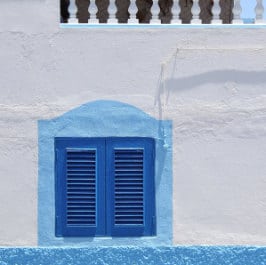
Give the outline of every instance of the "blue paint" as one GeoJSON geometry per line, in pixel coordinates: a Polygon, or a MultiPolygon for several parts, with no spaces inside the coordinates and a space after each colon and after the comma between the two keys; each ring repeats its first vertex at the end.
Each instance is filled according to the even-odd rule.
{"type": "Polygon", "coordinates": [[[56,236],[86,236],[105,235],[105,195],[105,169],[103,164],[105,160],[105,142],[104,138],[74,138],[55,138],[56,160],[55,170],[56,174],[55,179],[56,179],[55,183],[56,199],[55,203],[56,219],[56,236]],[[67,188],[67,182],[65,174],[67,163],[67,157],[66,148],[71,149],[75,149],[79,148],[88,152],[88,145],[90,150],[94,155],[97,151],[97,156],[95,156],[95,175],[91,178],[95,177],[95,188],[96,186],[95,200],[91,201],[87,199],[87,203],[90,201],[96,209],[91,211],[91,214],[95,215],[94,224],[87,225],[67,226],[67,203],[68,197],[66,192],[67,188]]]}
{"type": "Polygon", "coordinates": [[[205,247],[193,246],[191,247],[158,247],[154,248],[140,247],[131,247],[85,248],[0,248],[0,265],[13,265],[17,264],[22,265],[48,265],[52,264],[61,265],[98,265],[102,264],[123,265],[188,265],[266,265],[266,247],[253,247],[249,246],[237,247],[205,247]]]}
{"type": "MultiPolygon", "coordinates": [[[[253,18],[254,19],[256,14],[255,13],[255,9],[257,4],[256,0],[241,0],[242,11],[241,14],[241,18],[245,19],[245,18],[249,19],[253,18]]],[[[266,0],[262,0],[264,8],[266,4],[266,0]]],[[[264,12],[263,17],[266,18],[266,12],[264,12]]]]}
{"type": "Polygon", "coordinates": [[[132,245],[139,246],[168,245],[172,244],[172,135],[172,122],[156,120],[142,111],[130,105],[112,101],[96,101],[81,106],[64,114],[57,118],[49,120],[42,120],[38,122],[39,138],[39,157],[38,200],[38,242],[40,246],[95,246],[121,246],[132,245]],[[78,238],[55,238],[55,180],[54,163],[55,159],[54,150],[54,137],[116,137],[150,137],[155,139],[156,150],[155,171],[155,180],[157,229],[157,235],[153,237],[115,238],[108,237],[96,238],[92,237],[78,238]]]}
{"type": "Polygon", "coordinates": [[[56,163],[55,167],[56,215],[56,236],[72,237],[75,236],[81,237],[88,236],[113,236],[118,237],[155,236],[156,224],[154,177],[155,142],[153,138],[141,137],[117,137],[99,138],[91,137],[87,138],[59,137],[55,138],[56,163]],[[84,183],[89,177],[92,182],[90,188],[90,198],[83,198],[82,203],[68,193],[70,188],[78,197],[77,192],[84,195],[84,191],[88,193],[88,182],[84,183]],[[119,191],[127,192],[131,198],[134,196],[134,201],[126,202],[125,197],[122,201],[120,195],[113,192],[117,189],[117,185],[120,186],[119,191]],[[73,173],[68,171],[69,161],[72,162],[70,168],[75,170],[75,178],[82,178],[78,185],[73,183],[73,173]],[[121,181],[121,170],[123,176],[130,173],[131,184],[124,182],[125,178],[121,181]],[[132,170],[138,170],[138,180],[136,180],[136,173],[132,176],[132,170]],[[68,213],[68,203],[72,203],[72,212],[68,213]],[[94,169],[93,173],[86,168],[84,172],[84,166],[90,165],[90,170],[94,169]],[[122,202],[124,207],[115,206],[116,202],[122,202]],[[137,159],[138,163],[138,167],[130,162],[137,159]],[[68,178],[71,179],[72,187],[68,187],[68,178]],[[72,220],[72,224],[68,226],[68,220],[69,216],[72,220]],[[83,163],[88,160],[93,161],[93,164],[83,163]],[[73,211],[78,212],[79,216],[73,215],[73,211]],[[79,161],[73,168],[73,161],[79,161]],[[116,164],[121,158],[123,163],[116,164]],[[118,167],[120,172],[120,178],[117,172],[118,167]],[[84,206],[91,207],[84,210],[84,206]],[[82,175],[77,176],[77,172],[82,175]],[[143,182],[139,182],[140,177],[143,182]],[[122,212],[123,217],[119,216],[122,212]],[[84,217],[81,221],[80,216],[84,217]],[[142,166],[140,171],[140,162],[142,166]],[[84,218],[87,220],[84,224],[84,218]],[[123,157],[127,159],[127,163],[123,157]]]}
{"type": "Polygon", "coordinates": [[[107,198],[106,202],[107,212],[107,234],[118,237],[125,236],[152,236],[156,235],[155,231],[156,231],[155,195],[154,182],[154,157],[155,141],[151,138],[136,137],[132,138],[119,138],[107,138],[106,143],[106,159],[107,163],[106,184],[107,182],[106,192],[107,198]],[[143,196],[143,200],[137,202],[142,204],[143,209],[142,216],[143,220],[141,224],[134,223],[128,224],[115,224],[116,217],[115,216],[115,203],[116,197],[111,190],[115,190],[115,178],[116,178],[114,161],[116,160],[114,152],[115,149],[122,149],[125,147],[132,150],[140,148],[142,149],[143,173],[142,172],[143,182],[142,196],[137,194],[139,190],[134,190],[137,199],[143,196]]]}

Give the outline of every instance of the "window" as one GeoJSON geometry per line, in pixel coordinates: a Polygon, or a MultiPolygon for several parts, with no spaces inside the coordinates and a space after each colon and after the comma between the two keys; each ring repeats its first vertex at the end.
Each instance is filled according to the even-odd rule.
{"type": "MultiPolygon", "coordinates": [[[[109,246],[138,246],[171,245],[173,236],[173,217],[172,134],[172,121],[155,119],[146,113],[131,105],[115,101],[100,100],[86,103],[50,120],[38,120],[38,244],[43,247],[54,246],[72,247],[77,246],[90,247],[109,246]],[[143,171],[139,179],[133,175],[132,179],[114,175],[114,167],[119,163],[114,163],[115,151],[127,149],[143,152],[143,157],[142,161],[143,171]],[[137,188],[145,195],[138,205],[135,197],[126,200],[119,194],[114,194],[114,185],[118,185],[121,180],[121,186],[128,185],[134,194],[134,180],[137,188]],[[82,165],[95,159],[95,177],[85,168],[88,172],[81,173],[82,165]],[[141,215],[140,224],[134,223],[119,224],[118,219],[122,219],[128,216],[132,219],[138,217],[139,211],[141,215]],[[71,160],[76,161],[77,172],[70,171],[71,160]],[[88,151],[87,157],[95,155],[93,159],[86,159],[86,155],[82,151],[88,151]],[[82,198],[81,189],[85,191],[85,196],[82,198]],[[92,192],[89,187],[95,189],[95,196],[92,192]],[[129,212],[125,217],[120,213],[129,212]],[[79,178],[73,178],[76,174],[79,178]],[[143,186],[138,184],[143,182],[143,186]],[[110,169],[109,162],[112,166],[110,169]]],[[[132,158],[125,162],[139,162],[132,158]]],[[[125,194],[131,194],[127,190],[125,194]]]]}
{"type": "Polygon", "coordinates": [[[61,137],[55,139],[55,166],[56,182],[55,186],[56,216],[56,236],[60,237],[83,236],[150,236],[155,235],[155,198],[154,175],[155,147],[155,142],[153,138],[130,137],[117,138],[113,137],[105,138],[79,138],[61,137]]]}

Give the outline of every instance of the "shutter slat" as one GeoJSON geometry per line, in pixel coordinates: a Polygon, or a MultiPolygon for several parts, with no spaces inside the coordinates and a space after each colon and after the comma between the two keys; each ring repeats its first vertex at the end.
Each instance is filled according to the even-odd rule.
{"type": "Polygon", "coordinates": [[[132,201],[126,200],[128,201],[118,201],[115,205],[116,208],[119,209],[122,207],[127,208],[131,209],[129,208],[133,207],[142,207],[143,209],[143,205],[141,201],[132,201]]]}
{"type": "Polygon", "coordinates": [[[83,191],[84,190],[93,192],[92,191],[96,192],[95,191],[95,188],[93,184],[88,185],[87,183],[84,183],[84,185],[81,184],[77,185],[69,184],[67,185],[68,189],[68,193],[75,192],[83,191]]]}
{"type": "Polygon", "coordinates": [[[88,169],[83,168],[79,167],[74,168],[68,167],[67,172],[71,172],[84,173],[84,172],[88,173],[95,174],[95,170],[94,168],[88,169]]]}
{"type": "Polygon", "coordinates": [[[142,183],[134,184],[125,183],[119,184],[121,183],[116,183],[115,186],[115,190],[119,191],[119,190],[123,191],[124,190],[135,190],[139,189],[143,190],[143,186],[142,183]]]}
{"type": "Polygon", "coordinates": [[[84,218],[82,217],[86,218],[90,218],[90,217],[94,218],[95,216],[95,211],[90,211],[84,212],[86,211],[78,212],[69,211],[68,214],[68,218],[74,218],[79,217],[84,218]]]}
{"type": "Polygon", "coordinates": [[[126,167],[120,167],[114,166],[116,167],[115,171],[117,174],[122,173],[120,174],[127,173],[125,174],[132,173],[139,173],[139,174],[143,173],[143,169],[142,168],[138,169],[137,169],[133,167],[128,166],[126,167]]]}
{"type": "Polygon", "coordinates": [[[115,162],[115,164],[120,164],[129,163],[138,164],[142,164],[142,159],[144,158],[134,159],[130,159],[120,158],[122,159],[117,159],[115,162]]]}
{"type": "Polygon", "coordinates": [[[67,180],[67,181],[76,180],[76,181],[80,180],[85,181],[83,180],[91,181],[91,180],[95,181],[95,177],[93,175],[81,174],[72,175],[74,174],[68,174],[69,176],[67,180]]]}
{"type": "Polygon", "coordinates": [[[73,199],[72,202],[68,202],[67,205],[80,206],[81,208],[83,204],[90,206],[95,204],[94,203],[94,202],[86,200],[82,201],[82,199],[78,198],[80,199],[75,200],[72,198],[73,199]]]}
{"type": "Polygon", "coordinates": [[[120,215],[122,214],[116,214],[116,219],[119,220],[117,219],[124,220],[141,220],[143,216],[143,214],[141,213],[135,213],[131,212],[131,214],[127,213],[120,215]]]}
{"type": "Polygon", "coordinates": [[[82,205],[84,206],[77,206],[79,207],[75,206],[68,206],[69,211],[74,212],[78,212],[82,210],[82,211],[85,210],[83,211],[90,210],[95,210],[95,207],[91,206],[93,207],[89,207],[86,205],[87,206],[82,205]]]}
{"type": "Polygon", "coordinates": [[[95,182],[94,181],[86,180],[82,181],[84,180],[68,180],[67,183],[68,186],[71,187],[76,187],[80,185],[88,186],[93,187],[94,184],[95,186],[95,182]]]}
{"type": "Polygon", "coordinates": [[[142,179],[138,178],[133,179],[117,178],[115,181],[115,185],[116,187],[133,186],[142,186],[143,184],[143,183],[142,179]]]}
{"type": "Polygon", "coordinates": [[[95,156],[94,159],[82,159],[76,158],[78,159],[71,159],[73,158],[68,159],[67,163],[69,164],[73,163],[75,164],[80,163],[84,163],[95,164],[95,156]]]}
{"type": "Polygon", "coordinates": [[[78,179],[74,178],[73,180],[73,178],[69,178],[67,181],[68,185],[74,185],[87,184],[89,185],[95,183],[95,180],[93,179],[78,179]]]}
{"type": "Polygon", "coordinates": [[[84,196],[86,195],[82,195],[78,196],[76,194],[74,195],[68,196],[69,198],[68,202],[71,202],[71,200],[80,199],[86,200],[90,200],[90,201],[94,200],[95,196],[94,194],[88,195],[84,196]]]}
{"type": "Polygon", "coordinates": [[[92,177],[92,179],[95,175],[95,172],[91,172],[85,171],[86,172],[78,171],[76,173],[74,172],[68,172],[69,179],[70,178],[74,178],[81,177],[81,178],[86,177],[92,177]]]}
{"type": "Polygon", "coordinates": [[[137,197],[119,197],[121,198],[116,198],[118,199],[114,202],[119,203],[128,203],[126,202],[134,203],[134,201],[140,203],[138,202],[142,202],[143,198],[137,197]]]}
{"type": "Polygon", "coordinates": [[[133,208],[129,209],[125,208],[117,208],[117,215],[124,215],[126,213],[136,213],[143,214],[143,208],[141,207],[137,208],[133,208]]]}
{"type": "Polygon", "coordinates": [[[141,205],[127,205],[129,206],[125,205],[117,205],[117,207],[116,207],[118,210],[129,211],[137,209],[143,209],[143,206],[141,205]]]}
{"type": "Polygon", "coordinates": [[[71,191],[66,194],[71,197],[72,195],[76,196],[74,195],[79,194],[81,196],[86,196],[86,195],[90,196],[95,194],[95,190],[94,192],[89,190],[74,190],[76,191],[71,191]]]}

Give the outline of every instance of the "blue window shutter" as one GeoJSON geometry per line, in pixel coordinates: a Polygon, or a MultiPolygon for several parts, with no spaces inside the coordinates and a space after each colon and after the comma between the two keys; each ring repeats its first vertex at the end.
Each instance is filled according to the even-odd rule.
{"type": "Polygon", "coordinates": [[[105,140],[98,138],[55,138],[56,162],[56,236],[92,236],[105,235],[105,191],[105,140]]]}
{"type": "Polygon", "coordinates": [[[106,150],[107,166],[106,170],[107,196],[107,234],[113,236],[151,236],[155,234],[155,201],[154,172],[155,144],[153,139],[149,138],[136,138],[109,138],[106,142],[106,150]]]}

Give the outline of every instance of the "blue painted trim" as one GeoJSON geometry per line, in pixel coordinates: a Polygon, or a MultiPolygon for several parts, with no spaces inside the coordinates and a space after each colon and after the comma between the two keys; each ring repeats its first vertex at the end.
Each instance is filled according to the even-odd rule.
{"type": "Polygon", "coordinates": [[[0,265],[7,265],[15,264],[24,265],[48,265],[52,264],[61,265],[88,265],[86,264],[95,265],[105,264],[120,265],[146,265],[150,264],[161,265],[266,265],[266,247],[241,246],[225,247],[224,246],[210,247],[193,246],[191,247],[159,247],[155,248],[139,247],[125,247],[93,248],[0,248],[0,265]]]}
{"type": "Polygon", "coordinates": [[[56,216],[56,236],[86,236],[105,235],[105,196],[104,198],[105,190],[105,150],[105,140],[102,138],[63,138],[59,137],[55,138],[56,164],[55,162],[56,170],[56,192],[55,196],[56,216]],[[86,225],[77,225],[67,226],[67,182],[66,177],[67,153],[66,153],[69,148],[79,149],[94,150],[96,151],[96,158],[95,156],[96,168],[95,176],[96,194],[95,203],[97,206],[95,210],[96,212],[96,219],[95,225],[88,226],[86,225]]]}
{"type": "Polygon", "coordinates": [[[203,29],[264,29],[266,28],[266,24],[153,24],[99,24],[86,24],[88,23],[80,24],[73,24],[61,23],[59,28],[65,29],[69,29],[73,28],[78,29],[86,28],[97,29],[130,29],[128,28],[135,29],[191,29],[189,28],[196,29],[194,28],[203,29]]]}
{"type": "Polygon", "coordinates": [[[153,156],[155,144],[154,139],[150,138],[141,138],[137,137],[131,138],[122,138],[107,138],[107,150],[106,154],[108,166],[107,167],[108,170],[106,175],[108,176],[107,187],[112,187],[109,189],[107,189],[107,196],[108,218],[109,222],[107,222],[107,234],[114,236],[155,236],[155,225],[154,220],[156,215],[155,210],[155,202],[154,179],[154,156],[153,156]],[[115,169],[114,165],[115,157],[114,150],[117,148],[126,148],[130,149],[131,148],[143,148],[143,181],[144,179],[143,188],[143,224],[139,225],[115,225],[115,195],[113,191],[115,190],[115,169]]]}
{"type": "Polygon", "coordinates": [[[41,246],[81,246],[85,247],[110,246],[139,246],[172,245],[172,219],[173,215],[172,210],[172,122],[157,120],[138,109],[130,105],[119,102],[111,101],[97,101],[88,103],[66,113],[60,117],[49,120],[42,120],[38,121],[39,166],[38,177],[38,244],[41,246]],[[60,238],[55,236],[55,174],[54,170],[55,164],[54,137],[116,137],[147,137],[155,139],[155,149],[156,154],[155,165],[155,180],[157,231],[156,236],[148,237],[120,238],[105,237],[103,238],[93,237],[71,238],[60,238]]]}

